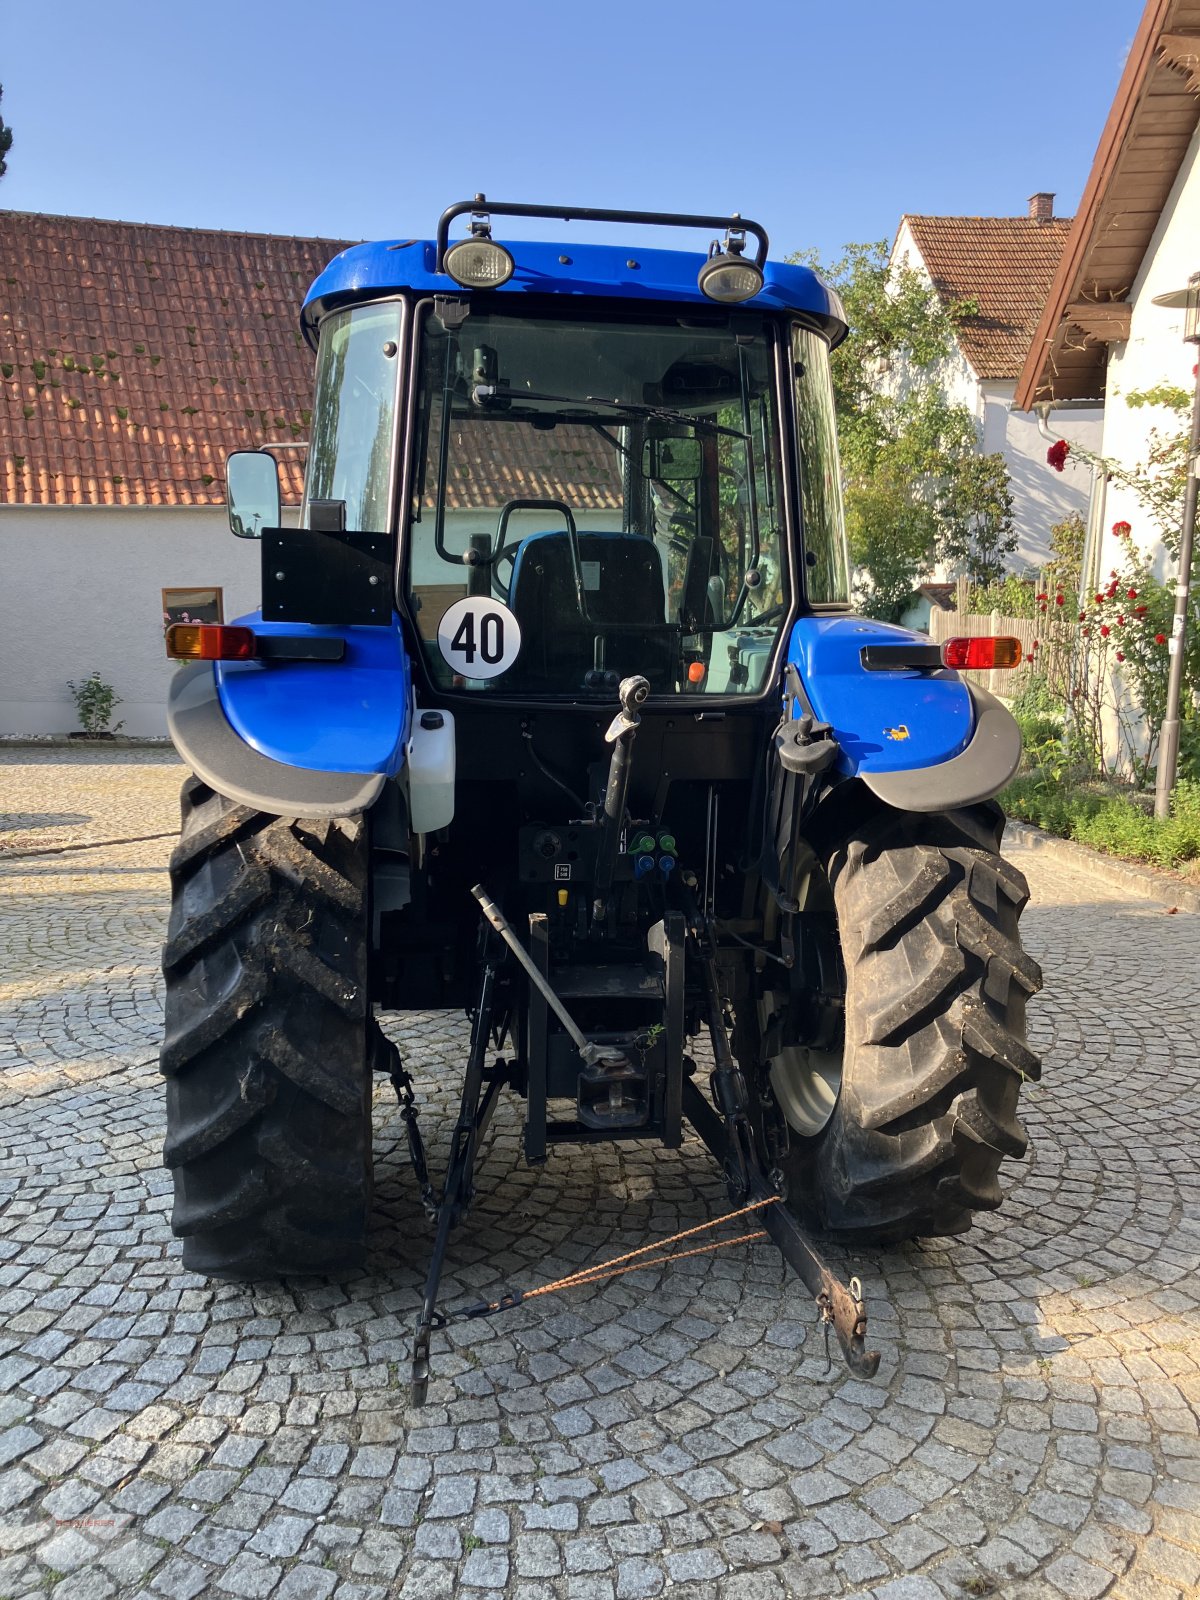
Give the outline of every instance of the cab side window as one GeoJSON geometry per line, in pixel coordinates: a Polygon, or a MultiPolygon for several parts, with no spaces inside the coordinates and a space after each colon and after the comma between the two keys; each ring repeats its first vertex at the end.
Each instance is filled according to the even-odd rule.
{"type": "Polygon", "coordinates": [[[797,325],[793,327],[792,342],[805,564],[806,597],[811,604],[848,604],[850,596],[848,558],[841,489],[835,413],[827,342],[813,330],[797,325]]]}

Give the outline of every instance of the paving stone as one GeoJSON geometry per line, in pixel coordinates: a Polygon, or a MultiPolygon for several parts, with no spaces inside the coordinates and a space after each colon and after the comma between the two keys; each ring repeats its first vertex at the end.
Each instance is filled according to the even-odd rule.
{"type": "Polygon", "coordinates": [[[229,1568],[215,1578],[217,1588],[242,1600],[263,1600],[278,1585],[282,1568],[248,1552],[241,1552],[229,1568]]]}
{"type": "MultiPolygon", "coordinates": [[[[553,1600],[762,1600],[871,1593],[872,1600],[959,1600],[972,1575],[1021,1600],[1113,1593],[1122,1600],[1178,1600],[1200,1587],[1200,1560],[1188,1546],[1200,1505],[1200,1445],[1187,1332],[1198,1308],[1194,1161],[1183,1140],[1162,1140],[1196,1096],[1200,997],[1179,987],[1200,968],[1200,917],[1173,917],[1017,845],[1034,893],[1024,924],[1031,952],[1051,952],[1052,997],[1030,1005],[1032,1039],[1047,1061],[1042,1084],[1022,1097],[1033,1157],[1004,1167],[1005,1206],[962,1237],[867,1253],[864,1278],[883,1369],[873,1382],[824,1371],[818,1341],[768,1248],[732,1253],[530,1307],[510,1324],[459,1326],[435,1354],[429,1407],[410,1413],[402,1387],[420,1266],[413,1255],[338,1283],[215,1285],[182,1270],[169,1230],[171,1176],[161,1169],[162,1095],[154,1059],[162,1024],[157,961],[165,925],[166,838],[0,863],[0,1517],[0,1594],[26,1595],[53,1569],[52,1600],[198,1600],[206,1592],[239,1600],[449,1600],[457,1593],[553,1600]],[[1122,1006],[1097,999],[1095,974],[1121,973],[1122,1006]]],[[[522,1165],[520,1103],[500,1099],[470,1227],[455,1237],[446,1277],[466,1299],[530,1277],[535,1260],[564,1272],[706,1220],[725,1208],[719,1176],[693,1142],[676,1154],[637,1144],[572,1148],[535,1175],[522,1165]]],[[[113,819],[95,838],[174,832],[180,767],[172,756],[127,752],[31,762],[0,745],[5,805],[113,819]]],[[[448,1143],[466,1039],[464,1020],[439,1013],[385,1013],[381,1022],[416,1071],[427,1139],[448,1143]]],[[[377,1242],[426,1238],[391,1096],[376,1104],[377,1242]]]]}
{"type": "Polygon", "coordinates": [[[72,1572],[81,1567],[90,1566],[97,1560],[97,1547],[73,1529],[67,1528],[39,1546],[37,1552],[38,1560],[48,1569],[66,1573],[72,1572]]]}
{"type": "Polygon", "coordinates": [[[275,1592],[275,1600],[328,1600],[338,1582],[337,1574],[324,1568],[302,1563],[289,1569],[286,1573],[275,1592]]]}
{"type": "Polygon", "coordinates": [[[0,1468],[6,1467],[34,1450],[43,1443],[43,1435],[28,1426],[13,1427],[0,1433],[0,1468]]]}
{"type": "Polygon", "coordinates": [[[510,1565],[508,1554],[501,1550],[473,1550],[467,1557],[461,1570],[459,1581],[463,1587],[502,1591],[507,1585],[510,1565]]]}
{"type": "Polygon", "coordinates": [[[662,1592],[665,1580],[662,1568],[651,1562],[638,1559],[626,1559],[618,1563],[616,1574],[616,1590],[617,1600],[649,1600],[662,1592]]]}
{"type": "Polygon", "coordinates": [[[314,1525],[313,1519],[287,1515],[279,1515],[268,1520],[249,1542],[248,1548],[265,1557],[284,1558],[297,1555],[314,1525]]]}
{"type": "Polygon", "coordinates": [[[726,1570],[726,1563],[715,1550],[699,1548],[687,1550],[667,1552],[666,1559],[668,1573],[673,1584],[720,1577],[726,1570]]]}
{"type": "Polygon", "coordinates": [[[487,1544],[507,1544],[511,1536],[511,1522],[508,1514],[498,1509],[486,1509],[477,1513],[473,1521],[472,1530],[475,1537],[487,1544]]]}
{"type": "Polygon", "coordinates": [[[191,1600],[207,1588],[209,1579],[208,1569],[194,1562],[177,1558],[168,1561],[153,1578],[151,1588],[173,1600],[191,1600]]]}
{"type": "Polygon", "coordinates": [[[1044,1574],[1046,1581],[1072,1600],[1094,1600],[1105,1592],[1112,1581],[1112,1573],[1069,1553],[1059,1557],[1045,1567],[1044,1574]]]}

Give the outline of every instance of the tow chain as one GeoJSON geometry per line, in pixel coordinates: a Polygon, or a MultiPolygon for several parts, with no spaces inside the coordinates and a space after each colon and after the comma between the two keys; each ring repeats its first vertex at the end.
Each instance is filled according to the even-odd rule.
{"type": "Polygon", "coordinates": [[[524,1292],[506,1290],[497,1300],[485,1300],[442,1315],[441,1324],[488,1317],[513,1308],[529,1300],[573,1288],[587,1287],[634,1271],[643,1270],[741,1244],[748,1244],[768,1237],[766,1230],[758,1230],[683,1251],[652,1254],[741,1217],[781,1202],[782,1196],[772,1196],[629,1252],[609,1261],[578,1270],[559,1279],[524,1292]]]}
{"type": "Polygon", "coordinates": [[[432,1220],[437,1218],[439,1202],[429,1177],[426,1155],[418,1121],[418,1113],[412,1079],[396,1053],[393,1057],[389,1076],[400,1106],[400,1113],[405,1125],[410,1162],[417,1179],[422,1203],[426,1213],[432,1220]]]}

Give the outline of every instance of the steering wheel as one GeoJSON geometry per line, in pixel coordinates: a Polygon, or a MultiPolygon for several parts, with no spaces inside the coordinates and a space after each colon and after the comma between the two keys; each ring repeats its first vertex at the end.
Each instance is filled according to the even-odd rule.
{"type": "Polygon", "coordinates": [[[509,520],[515,511],[549,509],[561,516],[565,522],[573,553],[577,556],[578,546],[577,529],[572,511],[564,502],[547,498],[517,498],[505,502],[500,511],[497,530],[495,550],[490,558],[492,590],[497,596],[507,603],[510,596],[513,563],[520,545],[506,546],[509,520]],[[508,578],[503,580],[496,570],[502,561],[510,566],[508,578]]]}
{"type": "Polygon", "coordinates": [[[491,587],[493,593],[507,605],[511,591],[512,571],[520,545],[516,544],[499,549],[492,559],[491,570],[491,587]],[[509,568],[507,576],[502,576],[500,569],[502,563],[509,568]]]}

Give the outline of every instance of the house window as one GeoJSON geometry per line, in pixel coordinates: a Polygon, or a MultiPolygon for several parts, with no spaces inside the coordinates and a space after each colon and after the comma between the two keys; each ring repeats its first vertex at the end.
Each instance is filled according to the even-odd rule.
{"type": "Polygon", "coordinates": [[[223,591],[221,587],[202,587],[184,588],[162,588],[162,608],[164,629],[175,623],[223,623],[223,591]]]}

